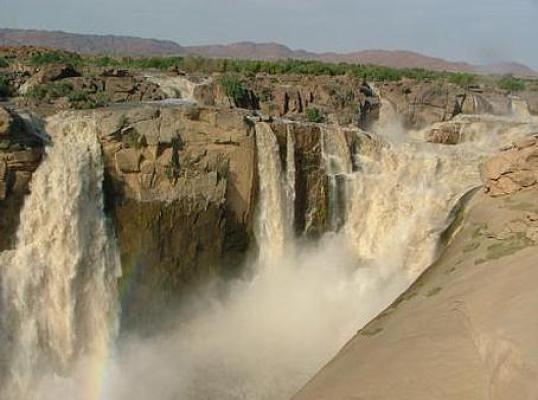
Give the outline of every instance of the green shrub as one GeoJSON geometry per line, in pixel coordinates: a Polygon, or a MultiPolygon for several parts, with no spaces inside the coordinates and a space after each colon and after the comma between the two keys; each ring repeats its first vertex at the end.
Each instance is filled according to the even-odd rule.
{"type": "Polygon", "coordinates": [[[79,64],[81,61],[81,57],[76,54],[60,52],[49,52],[45,53],[41,53],[33,55],[28,61],[32,65],[36,65],[57,64],[61,63],[70,64],[79,64]]]}
{"type": "Polygon", "coordinates": [[[10,94],[10,89],[9,84],[6,78],[2,76],[0,76],[0,97],[8,97],[10,94]]]}
{"type": "Polygon", "coordinates": [[[89,101],[89,95],[87,91],[83,90],[72,90],[71,92],[67,93],[66,97],[68,98],[70,102],[85,102],[89,101]]]}
{"type": "MultiPolygon", "coordinates": [[[[293,74],[300,75],[350,76],[362,78],[372,81],[398,81],[404,78],[419,80],[437,80],[448,79],[458,84],[466,85],[475,80],[477,76],[470,74],[462,74],[438,71],[433,71],[417,68],[397,69],[383,66],[340,63],[326,63],[318,61],[298,60],[293,59],[274,61],[248,60],[214,59],[203,58],[198,56],[180,57],[137,57],[85,56],[81,62],[90,65],[131,69],[159,69],[163,70],[175,67],[190,72],[218,73],[229,74],[238,74],[242,76],[255,76],[261,73],[271,75],[293,74]]],[[[34,62],[47,62],[62,59],[61,53],[57,54],[39,56],[34,62]]]]}
{"type": "Polygon", "coordinates": [[[111,101],[111,99],[108,93],[104,92],[99,92],[95,94],[95,99],[96,107],[104,107],[108,105],[111,101]]]}
{"type": "Polygon", "coordinates": [[[58,81],[46,84],[36,85],[28,90],[25,96],[30,99],[37,101],[54,100],[60,98],[67,98],[73,108],[80,109],[87,109],[94,108],[106,105],[108,102],[108,96],[104,93],[93,95],[85,89],[74,89],[71,83],[67,82],[58,81]]]}
{"type": "Polygon", "coordinates": [[[220,84],[224,91],[226,95],[233,101],[236,106],[242,103],[243,99],[247,96],[247,91],[244,86],[243,82],[240,77],[235,74],[227,74],[222,76],[220,80],[220,84]]]}
{"type": "Polygon", "coordinates": [[[259,93],[259,99],[264,102],[267,102],[272,100],[272,92],[270,88],[264,87],[266,88],[262,88],[259,93]]]}
{"type": "Polygon", "coordinates": [[[449,79],[450,82],[465,88],[471,85],[476,82],[477,78],[476,76],[471,74],[465,73],[454,73],[449,79]]]}
{"type": "Polygon", "coordinates": [[[126,148],[130,148],[139,149],[143,146],[142,145],[141,137],[137,130],[133,128],[129,128],[127,132],[125,132],[122,136],[122,140],[123,146],[126,148]]]}
{"type": "Polygon", "coordinates": [[[57,81],[59,82],[53,82],[46,84],[42,84],[31,87],[26,93],[26,97],[34,100],[55,99],[63,97],[68,97],[73,95],[73,86],[68,82],[57,81]]]}
{"type": "Polygon", "coordinates": [[[9,66],[9,62],[5,59],[6,58],[0,57],[0,68],[5,68],[9,66]]]}
{"type": "Polygon", "coordinates": [[[315,123],[319,123],[323,122],[323,116],[319,109],[315,107],[311,107],[306,110],[306,117],[309,123],[310,122],[315,123]]]}
{"type": "Polygon", "coordinates": [[[506,75],[496,83],[499,89],[513,92],[526,90],[525,89],[525,85],[526,86],[524,81],[515,77],[511,75],[506,75]]]}

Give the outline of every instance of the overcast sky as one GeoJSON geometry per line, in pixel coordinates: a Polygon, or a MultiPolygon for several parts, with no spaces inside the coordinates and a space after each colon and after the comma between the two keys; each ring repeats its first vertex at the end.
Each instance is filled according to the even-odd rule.
{"type": "Polygon", "coordinates": [[[184,45],[234,42],[248,40],[261,42],[276,41],[296,49],[301,48],[314,51],[350,51],[372,48],[413,50],[450,59],[481,63],[509,60],[523,62],[538,70],[538,0],[284,0],[0,0],[0,27],[50,29],[84,33],[100,33],[133,35],[145,37],[170,39],[184,45]]]}

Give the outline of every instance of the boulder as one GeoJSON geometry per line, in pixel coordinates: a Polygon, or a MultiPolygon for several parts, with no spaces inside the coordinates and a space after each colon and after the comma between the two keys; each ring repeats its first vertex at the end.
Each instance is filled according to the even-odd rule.
{"type": "Polygon", "coordinates": [[[430,131],[426,133],[426,139],[428,142],[440,144],[455,145],[460,143],[462,139],[462,130],[460,124],[446,124],[439,127],[431,129],[430,131]]]}
{"type": "Polygon", "coordinates": [[[513,147],[504,151],[487,161],[484,167],[484,172],[486,183],[486,192],[493,196],[498,196],[505,195],[517,192],[525,188],[538,184],[538,137],[535,135],[520,140],[515,143],[513,147]]]}
{"type": "Polygon", "coordinates": [[[44,84],[55,81],[67,78],[76,77],[81,75],[76,71],[72,65],[66,64],[51,64],[43,67],[24,84],[20,87],[19,92],[23,95],[27,93],[29,89],[40,84],[44,84]]]}

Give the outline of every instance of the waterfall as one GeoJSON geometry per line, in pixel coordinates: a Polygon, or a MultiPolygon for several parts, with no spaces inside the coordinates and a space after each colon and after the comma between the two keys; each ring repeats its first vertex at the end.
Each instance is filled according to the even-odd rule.
{"type": "Polygon", "coordinates": [[[291,129],[290,125],[287,125],[286,161],[286,172],[284,185],[286,196],[286,221],[288,221],[289,232],[288,233],[289,237],[293,237],[295,233],[294,229],[295,213],[296,185],[295,149],[295,137],[291,129]]]}
{"type": "Polygon", "coordinates": [[[408,138],[393,139],[392,134],[371,136],[358,132],[358,139],[361,144],[355,156],[361,170],[354,174],[348,199],[349,209],[344,231],[361,260],[378,264],[391,264],[408,272],[413,276],[421,272],[434,261],[440,236],[447,225],[447,216],[464,193],[482,184],[479,165],[489,156],[497,153],[499,148],[511,144],[513,140],[526,134],[530,126],[502,125],[500,120],[498,130],[492,131],[489,124],[484,124],[482,118],[477,118],[476,122],[465,125],[464,129],[472,133],[467,141],[456,146],[439,145],[421,142],[408,138]]]}
{"type": "Polygon", "coordinates": [[[513,118],[522,121],[528,121],[532,119],[532,116],[529,110],[528,103],[524,100],[518,97],[512,96],[511,99],[511,109],[513,118]]]}
{"type": "Polygon", "coordinates": [[[279,148],[276,137],[269,124],[261,122],[256,124],[256,139],[258,163],[259,195],[256,235],[260,253],[260,262],[272,265],[283,257],[287,230],[286,225],[287,218],[286,213],[286,194],[283,188],[281,162],[279,148]]]}
{"type": "Polygon", "coordinates": [[[156,76],[145,76],[148,82],[158,85],[162,92],[166,95],[168,99],[181,99],[187,102],[197,103],[196,97],[198,89],[205,86],[209,86],[212,82],[211,78],[204,79],[200,82],[196,82],[185,77],[181,76],[165,76],[160,75],[156,76]]]}
{"type": "Polygon", "coordinates": [[[27,400],[44,398],[35,391],[40,381],[50,375],[68,375],[75,361],[81,357],[87,357],[95,362],[106,356],[109,344],[117,330],[116,280],[120,267],[113,237],[109,230],[104,213],[102,186],[103,176],[103,161],[95,127],[90,121],[59,114],[48,122],[47,131],[53,139],[53,145],[47,147],[45,159],[33,176],[31,190],[22,209],[16,249],[0,253],[1,298],[0,309],[1,313],[0,330],[2,348],[0,352],[0,397],[4,400],[27,400]]]}
{"type": "Polygon", "coordinates": [[[328,181],[328,195],[329,230],[336,233],[343,225],[346,217],[348,193],[348,179],[352,171],[352,162],[350,148],[347,142],[345,132],[340,129],[332,129],[322,128],[321,142],[323,158],[328,181]]]}

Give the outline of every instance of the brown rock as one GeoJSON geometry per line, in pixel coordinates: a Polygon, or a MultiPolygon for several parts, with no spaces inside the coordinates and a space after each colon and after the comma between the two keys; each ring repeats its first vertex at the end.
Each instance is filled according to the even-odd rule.
{"type": "Polygon", "coordinates": [[[0,200],[4,200],[6,198],[7,194],[7,184],[6,180],[7,176],[7,166],[5,162],[5,161],[0,159],[0,200]]]}
{"type": "Polygon", "coordinates": [[[141,156],[140,151],[136,149],[122,149],[116,153],[115,158],[116,162],[116,166],[119,171],[127,174],[140,172],[140,168],[141,156]]]}
{"type": "Polygon", "coordinates": [[[517,185],[523,188],[533,186],[537,181],[537,177],[535,171],[523,170],[519,170],[509,175],[510,179],[517,185]]]}
{"type": "Polygon", "coordinates": [[[24,94],[31,88],[37,85],[51,82],[67,78],[76,77],[81,76],[71,65],[65,64],[51,64],[43,67],[24,84],[20,89],[20,93],[24,94]]]}
{"type": "Polygon", "coordinates": [[[445,125],[440,128],[436,128],[432,130],[426,134],[426,139],[428,142],[440,144],[455,145],[460,143],[462,139],[462,132],[460,124],[452,124],[448,125],[445,125]]]}
{"type": "Polygon", "coordinates": [[[534,146],[538,141],[537,137],[531,136],[515,141],[514,146],[518,149],[522,149],[534,146]]]}
{"type": "Polygon", "coordinates": [[[5,136],[9,135],[11,126],[13,122],[13,118],[10,114],[5,108],[1,107],[0,108],[0,136],[5,136]]]}
{"type": "Polygon", "coordinates": [[[517,153],[510,151],[502,153],[500,155],[488,160],[485,166],[485,171],[487,179],[495,180],[499,179],[503,175],[509,173],[513,171],[515,167],[514,165],[516,161],[517,153]]]}
{"type": "Polygon", "coordinates": [[[496,196],[514,193],[522,189],[535,185],[538,181],[538,143],[534,137],[530,137],[519,141],[515,144],[515,147],[504,152],[486,162],[484,170],[486,181],[486,190],[491,196],[496,196]]]}

